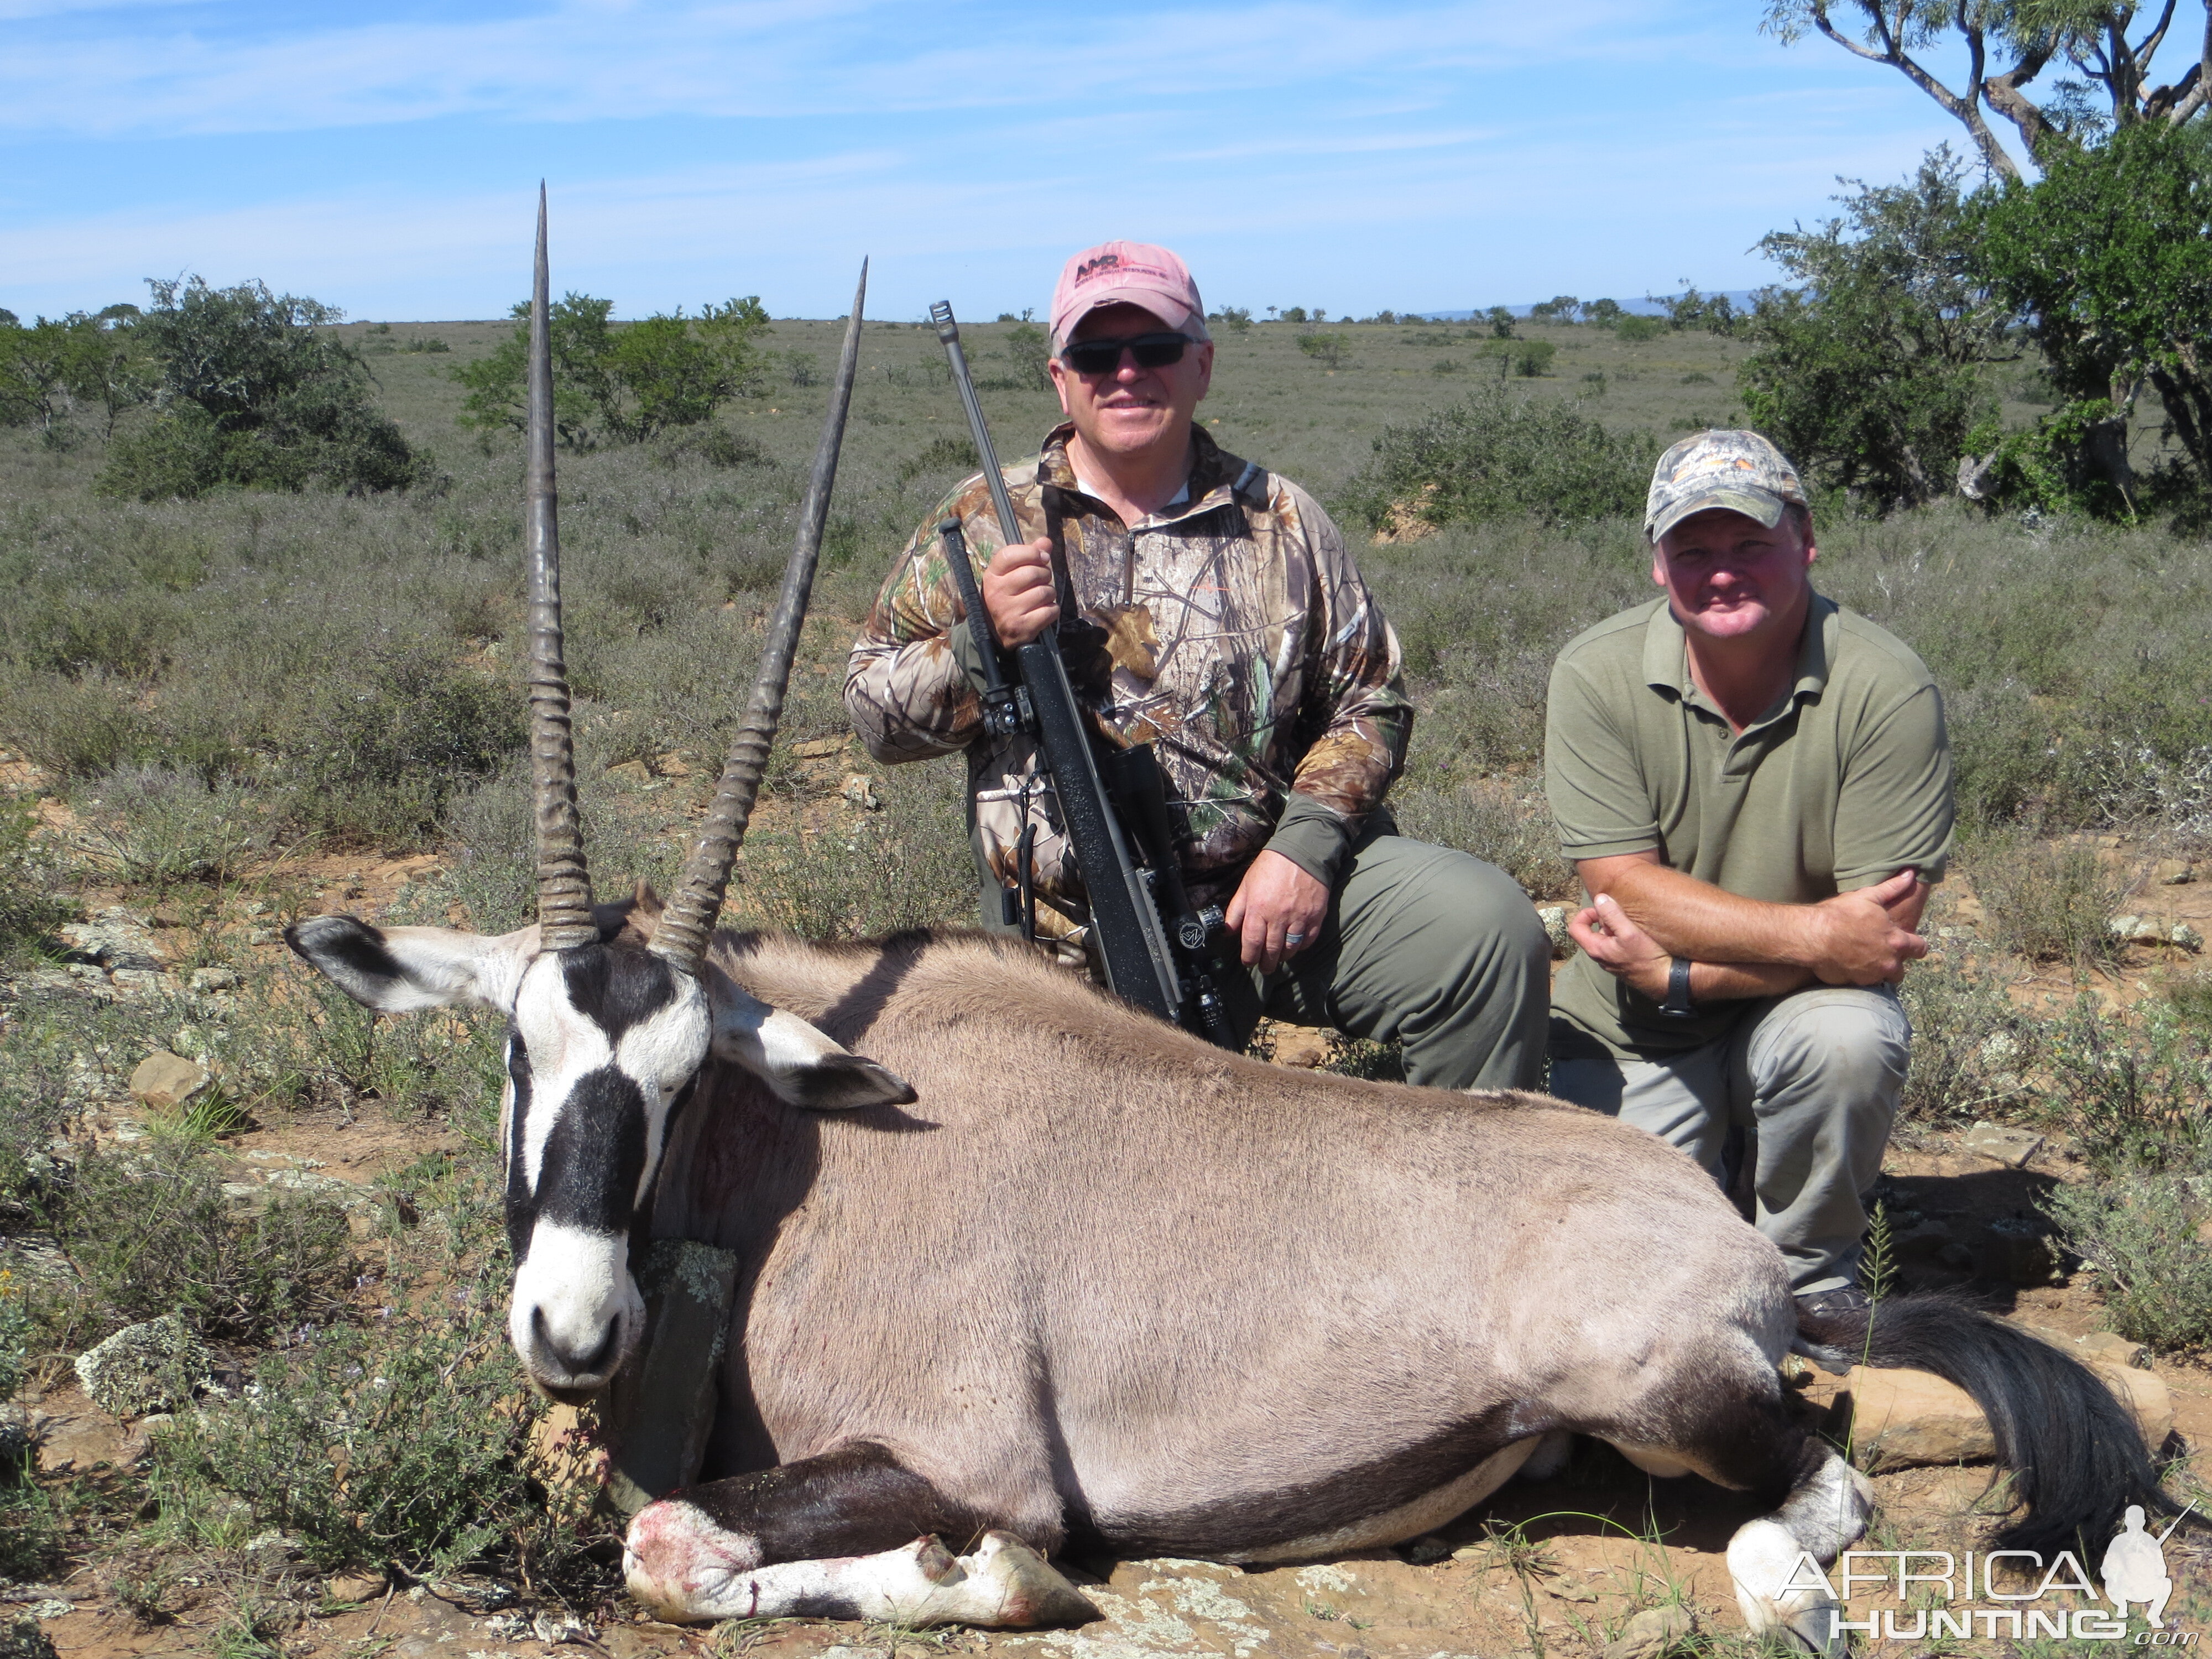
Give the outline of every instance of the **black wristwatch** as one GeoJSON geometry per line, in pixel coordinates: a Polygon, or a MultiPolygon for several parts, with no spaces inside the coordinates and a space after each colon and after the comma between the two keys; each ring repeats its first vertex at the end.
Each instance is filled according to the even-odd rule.
{"type": "Polygon", "coordinates": [[[1677,955],[1673,957],[1666,997],[1660,1006],[1660,1012],[1669,1018],[1691,1019],[1698,1017],[1698,1011],[1692,1000],[1691,989],[1692,962],[1688,959],[1677,955]]]}

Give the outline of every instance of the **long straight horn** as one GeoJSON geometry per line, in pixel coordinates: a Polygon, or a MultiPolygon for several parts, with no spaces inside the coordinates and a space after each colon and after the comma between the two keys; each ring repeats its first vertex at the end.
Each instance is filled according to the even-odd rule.
{"type": "Polygon", "coordinates": [[[650,949],[679,969],[696,974],[714,930],[738,847],[743,839],[777,729],[816,570],[857,365],[867,271],[865,258],[843,340],[839,368],[779,599],[769,622],[746,714],[726,756],[719,788],[679,887],[660,919],[650,949]]]}
{"type": "Polygon", "coordinates": [[[526,496],[526,547],[530,638],[529,694],[533,803],[538,854],[538,905],[542,950],[567,949],[596,942],[589,878],[581,842],[568,689],[563,659],[556,483],[545,189],[541,181],[529,339],[526,496]]]}

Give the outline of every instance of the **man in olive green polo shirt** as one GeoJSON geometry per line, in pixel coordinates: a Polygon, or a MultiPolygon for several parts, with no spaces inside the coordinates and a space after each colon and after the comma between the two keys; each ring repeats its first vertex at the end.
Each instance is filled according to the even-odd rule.
{"type": "Polygon", "coordinates": [[[1894,989],[1907,961],[1926,954],[1917,927],[1931,883],[1941,878],[1952,845],[1951,768],[1940,696],[1923,664],[1903,643],[1810,587],[1815,547],[1803,490],[1788,460],[1756,433],[1711,430],[1677,443],[1657,463],[1644,526],[1663,598],[1593,627],[1561,652],[1550,682],[1546,784],[1563,843],[1593,902],[1568,922],[1582,952],[1559,975],[1550,1042],[1553,1093],[1638,1124],[1687,1152],[1718,1176],[1731,1129],[1749,1130],[1757,1224],[1784,1250],[1799,1297],[1821,1312],[1865,1304],[1854,1277],[1866,1218],[1861,1196],[1876,1176],[1905,1076],[1911,1030],[1894,989]]]}

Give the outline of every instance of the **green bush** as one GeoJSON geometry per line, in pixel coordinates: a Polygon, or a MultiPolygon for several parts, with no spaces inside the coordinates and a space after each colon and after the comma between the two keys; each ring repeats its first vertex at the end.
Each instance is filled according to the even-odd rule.
{"type": "Polygon", "coordinates": [[[38,820],[30,805],[0,793],[0,963],[7,963],[39,946],[76,908],[61,892],[54,864],[32,836],[38,820]]]}
{"type": "Polygon", "coordinates": [[[1660,318],[1641,314],[1624,313],[1612,324],[1616,338],[1625,343],[1643,343],[1656,339],[1668,331],[1667,323],[1660,318]]]}
{"type": "Polygon", "coordinates": [[[1351,341],[1349,337],[1340,332],[1309,332],[1297,335],[1296,342],[1302,352],[1331,369],[1341,368],[1351,360],[1351,341]]]}
{"type": "Polygon", "coordinates": [[[250,1505],[253,1523],[295,1532],[317,1566],[378,1564],[432,1577],[472,1561],[489,1561],[543,1589],[593,1572],[582,1551],[605,1536],[587,1516],[592,1489],[532,1451],[529,1436],[549,1407],[529,1389],[503,1328],[509,1262],[498,1225],[496,1179],[473,1166],[410,1172],[406,1212],[422,1216],[420,1226],[404,1227],[397,1207],[388,1213],[387,1269],[361,1320],[311,1330],[260,1358],[249,1396],[207,1405],[156,1437],[151,1486],[167,1516],[182,1521],[211,1508],[210,1492],[231,1494],[250,1505]]]}
{"type": "Polygon", "coordinates": [[[1562,403],[1516,397],[1487,387],[1413,425],[1389,428],[1375,442],[1376,459],[1345,489],[1348,507],[1373,530],[1381,530],[1398,514],[1437,526],[1528,514],[1554,524],[1640,514],[1658,446],[1644,433],[1617,435],[1562,403]]]}
{"type": "MultiPolygon", "coordinates": [[[[0,1440],[0,1580],[33,1581],[43,1577],[58,1553],[60,1534],[51,1503],[34,1481],[34,1457],[27,1443],[0,1440]]],[[[9,1269],[0,1267],[0,1405],[10,1401],[27,1379],[34,1328],[20,1285],[9,1269]]]]}
{"type": "Polygon", "coordinates": [[[1910,1063],[1899,1110],[1907,1118],[1931,1121],[1965,1121],[2016,1110],[2031,1098],[2027,1075],[2039,1054],[2037,1024],[2013,1004],[2000,977],[1971,962],[1962,946],[1950,945],[1906,973],[1899,990],[1912,1025],[1910,1063]]]}
{"type": "Polygon", "coordinates": [[[1548,375],[1558,349],[1553,343],[1542,341],[1517,342],[1509,358],[1513,374],[1524,378],[1537,378],[1548,375]]]}
{"type": "Polygon", "coordinates": [[[308,687],[293,715],[294,781],[284,807],[294,822],[350,841],[389,846],[415,845],[434,832],[448,801],[477,781],[492,774],[523,742],[526,711],[514,687],[453,665],[428,652],[402,651],[341,665],[308,687]]]}
{"type": "Polygon", "coordinates": [[[1012,380],[1015,387],[1048,392],[1053,385],[1048,367],[1050,356],[1049,338],[1045,330],[1025,320],[1011,328],[1006,337],[1006,352],[1013,368],[1012,380]]]}
{"type": "Polygon", "coordinates": [[[1963,186],[1966,167],[1945,149],[1932,154],[1906,185],[1858,188],[1844,200],[1844,215],[1814,229],[1771,233],[1760,247],[1803,287],[1762,289],[1744,328],[1757,347],[1740,372],[1750,421],[1786,452],[1808,478],[1825,488],[1858,490],[1884,510],[1949,494],[1976,422],[1994,420],[1996,403],[1984,385],[1984,365],[2012,356],[2006,309],[1992,299],[1975,265],[1978,228],[1977,200],[1963,186]]]}
{"type": "Polygon", "coordinates": [[[428,479],[429,462],[411,449],[394,423],[370,405],[367,371],[351,349],[328,329],[343,313],[310,299],[273,294],[258,281],[217,291],[196,277],[150,283],[155,302],[131,330],[152,364],[154,412],[140,424],[118,436],[98,484],[105,493],[149,501],[194,497],[224,486],[297,491],[312,483],[355,493],[405,488],[428,479]]]}
{"type": "Polygon", "coordinates": [[[53,1236],[72,1264],[85,1292],[82,1304],[63,1314],[78,1341],[94,1340],[118,1326],[175,1312],[212,1337],[251,1342],[340,1310],[355,1268],[345,1214],[326,1199],[279,1194],[256,1214],[241,1215],[222,1191],[221,1176],[205,1154],[188,1145],[155,1140],[151,1152],[125,1158],[92,1152],[80,1158],[66,1187],[52,1202],[53,1236]]]}
{"type": "Polygon", "coordinates": [[[975,915],[977,875],[963,830],[963,763],[954,760],[891,768],[872,781],[883,807],[815,830],[795,817],[790,829],[757,828],[749,835],[732,896],[733,924],[785,930],[813,939],[870,937],[904,928],[966,921],[975,915]]]}
{"type": "Polygon", "coordinates": [[[2212,1340],[2212,1249],[2198,1235],[2208,1216],[2195,1179],[2174,1174],[2136,1174],[2057,1186],[2044,1201],[2065,1247],[2094,1273],[2113,1329],[2130,1339],[2161,1350],[2201,1347],[2212,1340]]]}
{"type": "Polygon", "coordinates": [[[933,499],[955,479],[977,472],[981,466],[980,454],[971,437],[945,434],[900,464],[896,477],[902,486],[920,477],[938,481],[933,484],[933,499]]]}
{"type": "Polygon", "coordinates": [[[1986,918],[1985,934],[1999,948],[2034,961],[2087,963],[2116,957],[2120,947],[2107,926],[2121,895],[2120,882],[2106,872],[2094,847],[2073,841],[2050,845],[2027,833],[1999,831],[1978,838],[1969,847],[1967,866],[1986,918]]]}
{"type": "Polygon", "coordinates": [[[222,881],[237,877],[250,861],[265,854],[272,842],[272,816],[252,791],[224,780],[213,784],[160,767],[131,764],[92,781],[79,798],[88,821],[82,838],[86,849],[103,872],[130,884],[165,887],[185,882],[222,881]]]}
{"type": "Polygon", "coordinates": [[[1498,866],[1513,878],[1533,899],[1567,897],[1578,890],[1575,872],[1559,850],[1556,827],[1540,790],[1530,784],[1517,789],[1509,779],[1483,779],[1456,788],[1411,787],[1394,792],[1390,803],[1402,832],[1417,839],[1466,851],[1498,866]]]}
{"type": "MultiPolygon", "coordinates": [[[[586,450],[602,440],[639,443],[668,429],[701,425],[729,401],[757,391],[764,363],[754,340],[770,327],[766,313],[754,295],[702,307],[697,317],[661,313],[618,328],[611,322],[612,301],[572,292],[551,306],[547,322],[553,369],[555,422],[559,441],[572,449],[586,450]]],[[[518,325],[491,355],[453,368],[453,378],[467,390],[460,423],[480,429],[523,431],[526,427],[530,302],[526,301],[513,307],[518,325]]]]}
{"type": "Polygon", "coordinates": [[[2086,995],[2066,1017],[2048,1025],[2043,1034],[2044,1115],[2073,1137],[2077,1149],[2100,1172],[2154,1171],[2191,1164],[2204,1147],[2207,1117],[2212,1111],[2212,1036],[2183,1019],[2170,1001],[2147,1001],[2132,1021],[2116,1018],[2086,995]]]}

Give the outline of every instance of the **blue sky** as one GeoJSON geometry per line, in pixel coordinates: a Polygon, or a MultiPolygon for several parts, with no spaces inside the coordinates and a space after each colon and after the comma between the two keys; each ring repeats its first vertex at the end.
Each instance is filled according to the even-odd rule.
{"type": "Polygon", "coordinates": [[[1215,0],[1077,9],[969,0],[922,5],[834,0],[649,4],[587,0],[294,4],[0,0],[0,303],[26,316],[144,297],[143,277],[196,270],[220,284],[253,276],[376,319],[493,316],[525,292],[536,180],[550,185],[556,285],[613,297],[618,316],[757,292],[774,315],[840,315],[861,254],[873,256],[870,315],[914,319],[939,296],[971,318],[1045,304],[1060,261],[1078,246],[1113,236],[1164,241],[1186,254],[1210,302],[1364,313],[1668,291],[1686,277],[1711,290],[1771,280],[1751,246],[1765,230],[1825,212],[1838,174],[1888,180],[1959,130],[1904,81],[1815,39],[1786,49],[1756,29],[1762,0],[1346,4],[1324,0],[1215,0]]]}

